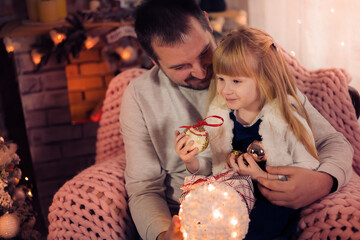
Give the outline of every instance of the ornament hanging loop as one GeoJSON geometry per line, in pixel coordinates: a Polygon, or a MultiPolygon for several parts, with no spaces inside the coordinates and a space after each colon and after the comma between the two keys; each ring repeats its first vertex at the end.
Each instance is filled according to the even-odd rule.
{"type": "Polygon", "coordinates": [[[182,126],[179,128],[194,128],[204,126],[218,127],[222,125],[224,123],[224,119],[222,117],[215,115],[211,115],[213,116],[209,116],[202,120],[199,119],[197,125],[187,126],[182,126]],[[207,121],[205,120],[211,118],[217,118],[221,120],[223,122],[216,124],[210,124],[206,122],[207,121]]]}

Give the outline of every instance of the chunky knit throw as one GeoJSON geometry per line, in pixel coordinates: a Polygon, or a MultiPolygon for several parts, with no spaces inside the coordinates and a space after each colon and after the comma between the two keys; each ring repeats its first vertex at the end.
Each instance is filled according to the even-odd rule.
{"type": "Polygon", "coordinates": [[[335,129],[343,134],[352,145],[354,152],[353,166],[358,175],[360,172],[360,126],[357,121],[356,114],[352,101],[348,92],[348,85],[351,80],[350,75],[345,70],[336,68],[326,69],[321,69],[314,71],[310,71],[300,65],[297,59],[283,50],[283,55],[290,66],[292,72],[295,77],[296,83],[298,87],[308,98],[312,104],[330,123],[335,129]]]}
{"type": "Polygon", "coordinates": [[[97,133],[96,154],[96,163],[99,163],[116,156],[124,154],[124,145],[122,136],[120,133],[120,124],[119,120],[120,108],[124,91],[130,81],[134,79],[139,76],[147,70],[144,69],[134,68],[117,75],[110,83],[103,104],[101,119],[99,123],[99,128],[97,133]]]}
{"type": "Polygon", "coordinates": [[[52,204],[49,209],[49,213],[48,217],[49,223],[49,240],[62,239],[130,239],[138,239],[138,235],[129,213],[127,205],[127,195],[125,189],[124,175],[125,165],[125,153],[123,141],[120,131],[119,115],[122,95],[129,82],[146,71],[145,69],[133,68],[118,75],[110,82],[102,108],[102,113],[97,134],[96,154],[95,165],[94,165],[83,171],[63,185],[54,196],[52,204]]]}
{"type": "MultiPolygon", "coordinates": [[[[124,186],[124,176],[125,160],[123,144],[119,129],[119,113],[122,94],[129,81],[143,73],[144,69],[131,69],[116,76],[109,85],[103,107],[103,111],[98,132],[96,164],[83,171],[62,186],[54,196],[49,215],[49,232],[48,239],[139,239],[128,211],[126,192],[124,186]]],[[[355,151],[353,166],[355,171],[349,183],[337,192],[329,195],[304,208],[301,213],[298,232],[298,239],[360,239],[360,176],[360,131],[350,99],[347,86],[350,81],[350,77],[345,71],[338,69],[323,69],[315,71],[310,71],[301,66],[295,58],[283,51],[286,60],[295,76],[299,89],[305,93],[311,102],[328,121],[349,140],[355,151]]]]}
{"type": "Polygon", "coordinates": [[[348,84],[351,80],[350,75],[342,69],[333,68],[329,69],[321,69],[314,71],[309,71],[300,64],[297,59],[283,50],[283,55],[291,70],[295,78],[298,88],[304,93],[315,108],[330,122],[333,127],[344,135],[351,144],[354,150],[353,167],[355,170],[349,183],[337,192],[329,195],[305,208],[301,211],[301,219],[299,225],[299,239],[360,239],[360,133],[360,125],[358,124],[354,108],[348,92],[348,84]]]}

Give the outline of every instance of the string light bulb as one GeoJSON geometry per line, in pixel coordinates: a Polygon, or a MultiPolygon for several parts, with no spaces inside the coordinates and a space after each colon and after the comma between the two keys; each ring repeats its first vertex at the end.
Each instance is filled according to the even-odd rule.
{"type": "Polygon", "coordinates": [[[51,38],[55,45],[57,45],[62,42],[66,39],[66,35],[62,33],[59,33],[55,30],[51,30],[49,33],[51,38]]]}
{"type": "Polygon", "coordinates": [[[30,197],[34,196],[33,195],[31,190],[30,188],[27,192],[27,195],[30,197]]]}
{"type": "Polygon", "coordinates": [[[92,48],[99,42],[100,38],[97,36],[95,37],[87,36],[87,39],[86,39],[84,44],[86,49],[88,50],[92,48]]]}
{"type": "Polygon", "coordinates": [[[40,53],[35,49],[34,48],[31,52],[31,54],[32,60],[35,65],[38,65],[40,63],[43,56],[44,55],[40,53]]]}
{"type": "Polygon", "coordinates": [[[6,50],[9,54],[10,53],[14,52],[15,48],[14,50],[14,46],[10,45],[11,46],[6,46],[6,50]]]}
{"type": "Polygon", "coordinates": [[[19,43],[12,41],[9,37],[5,37],[3,40],[4,42],[5,48],[6,46],[6,51],[9,53],[11,53],[15,51],[15,49],[19,47],[19,43]]]}

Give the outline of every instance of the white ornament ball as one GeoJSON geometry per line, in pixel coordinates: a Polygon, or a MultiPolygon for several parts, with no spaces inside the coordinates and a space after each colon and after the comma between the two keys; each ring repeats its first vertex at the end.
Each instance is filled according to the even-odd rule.
{"type": "Polygon", "coordinates": [[[199,149],[198,153],[202,152],[203,151],[207,148],[209,141],[208,133],[205,129],[205,128],[201,126],[202,127],[193,127],[185,129],[184,132],[186,134],[190,137],[189,138],[186,143],[187,145],[192,139],[194,142],[194,143],[191,148],[190,146],[189,152],[190,151],[197,147],[199,149]]]}
{"type": "Polygon", "coordinates": [[[181,205],[179,215],[181,222],[181,229],[185,240],[196,239],[218,240],[233,239],[243,239],[248,231],[249,221],[248,209],[243,199],[236,190],[224,183],[215,183],[208,185],[203,185],[198,187],[187,195],[181,205]]]}
{"type": "Polygon", "coordinates": [[[14,214],[10,213],[6,213],[0,217],[0,237],[5,239],[14,238],[18,233],[20,229],[20,221],[18,217],[14,214]]]}
{"type": "Polygon", "coordinates": [[[23,189],[18,187],[18,189],[17,187],[13,196],[13,200],[16,201],[25,201],[26,197],[25,193],[23,189]]]}

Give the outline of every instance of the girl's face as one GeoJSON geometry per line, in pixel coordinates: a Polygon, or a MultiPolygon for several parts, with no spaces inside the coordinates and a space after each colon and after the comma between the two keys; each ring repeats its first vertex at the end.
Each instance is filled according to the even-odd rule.
{"type": "Polygon", "coordinates": [[[260,112],[262,104],[260,98],[260,94],[255,80],[251,78],[246,77],[236,76],[235,77],[221,74],[216,74],[217,84],[217,91],[222,98],[226,101],[227,105],[230,109],[237,110],[243,110],[253,112],[260,112]]]}

